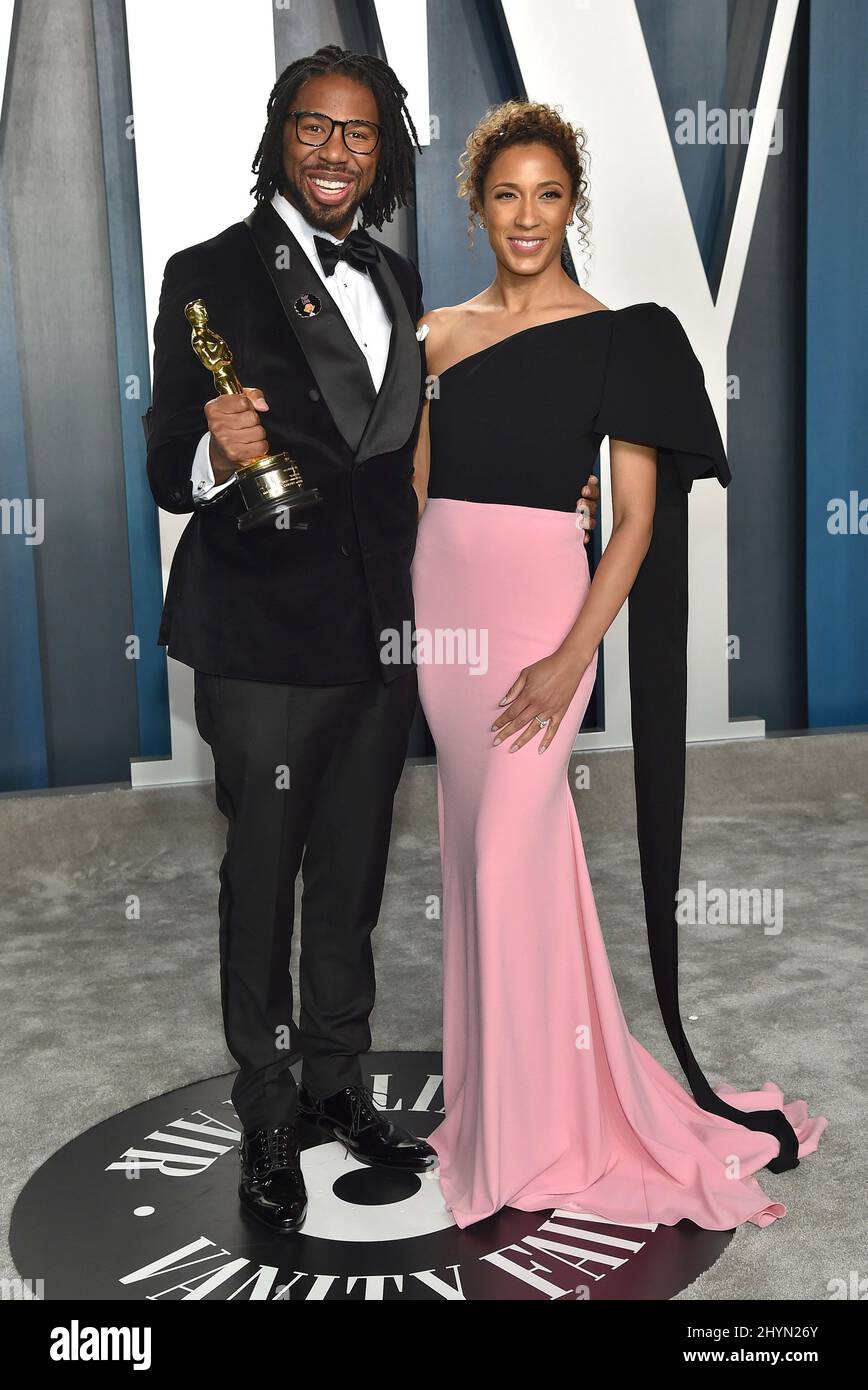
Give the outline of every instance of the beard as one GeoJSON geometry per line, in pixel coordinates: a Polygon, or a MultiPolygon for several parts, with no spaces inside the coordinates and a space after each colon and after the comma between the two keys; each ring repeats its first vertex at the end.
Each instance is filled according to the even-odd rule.
{"type": "Polygon", "coordinates": [[[308,194],[305,188],[291,179],[283,168],[278,185],[279,191],[304,217],[315,230],[335,233],[334,229],[355,218],[356,212],[366,194],[357,195],[345,208],[328,207],[315,202],[308,194]]]}

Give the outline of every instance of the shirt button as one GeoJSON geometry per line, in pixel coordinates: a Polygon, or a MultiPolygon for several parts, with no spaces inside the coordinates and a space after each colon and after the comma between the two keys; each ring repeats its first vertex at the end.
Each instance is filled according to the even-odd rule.
{"type": "Polygon", "coordinates": [[[320,393],[315,389],[310,389],[308,393],[310,400],[314,402],[319,401],[320,397],[320,393]]]}
{"type": "Polygon", "coordinates": [[[342,555],[347,556],[351,554],[350,548],[345,544],[341,544],[340,548],[342,555]]]}

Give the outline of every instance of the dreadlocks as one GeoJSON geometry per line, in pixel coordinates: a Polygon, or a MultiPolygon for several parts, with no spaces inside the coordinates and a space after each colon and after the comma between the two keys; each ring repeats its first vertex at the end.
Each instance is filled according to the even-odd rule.
{"type": "Polygon", "coordinates": [[[334,73],[354,79],[370,89],[377,102],[382,133],[382,149],[374,182],[360,205],[363,222],[380,230],[399,206],[405,206],[413,186],[414,148],[420,149],[417,133],[406,104],[407,91],[401,85],[394,71],[379,57],[356,54],[335,45],[320,47],[312,56],[299,59],[287,66],[276,81],[268,100],[266,126],[252,165],[257,180],[251,190],[257,203],[269,198],[279,189],[283,176],[283,131],[287,111],[291,110],[299,88],[311,78],[334,73]]]}

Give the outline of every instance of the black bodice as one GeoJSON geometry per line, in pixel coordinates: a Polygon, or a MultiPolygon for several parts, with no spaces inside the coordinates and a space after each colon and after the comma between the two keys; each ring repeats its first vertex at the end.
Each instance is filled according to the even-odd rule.
{"type": "Polygon", "coordinates": [[[706,393],[701,366],[677,317],[667,308],[649,301],[617,310],[592,311],[523,329],[447,367],[433,383],[429,416],[431,450],[428,496],[574,511],[581,488],[594,468],[602,439],[607,435],[669,451],[686,491],[694,478],[716,475],[726,485],[730,476],[717,424],[706,393]]]}

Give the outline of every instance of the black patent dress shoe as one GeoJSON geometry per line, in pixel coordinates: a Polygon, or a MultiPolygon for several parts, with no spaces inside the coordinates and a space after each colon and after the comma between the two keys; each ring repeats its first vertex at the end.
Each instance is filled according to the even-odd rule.
{"type": "Polygon", "coordinates": [[[349,1086],[324,1099],[316,1098],[302,1085],[298,1093],[298,1112],[300,1117],[329,1132],[344,1145],[349,1153],[362,1163],[395,1170],[420,1172],[433,1169],[438,1162],[436,1153],[425,1141],[414,1136],[388,1119],[376,1108],[371,1091],[362,1085],[349,1086]]]}
{"type": "Polygon", "coordinates": [[[291,1235],[301,1228],[307,1214],[307,1193],[301,1169],[299,1151],[295,1127],[288,1125],[245,1132],[240,1146],[241,1174],[238,1192],[240,1201],[245,1210],[276,1232],[291,1235]]]}

